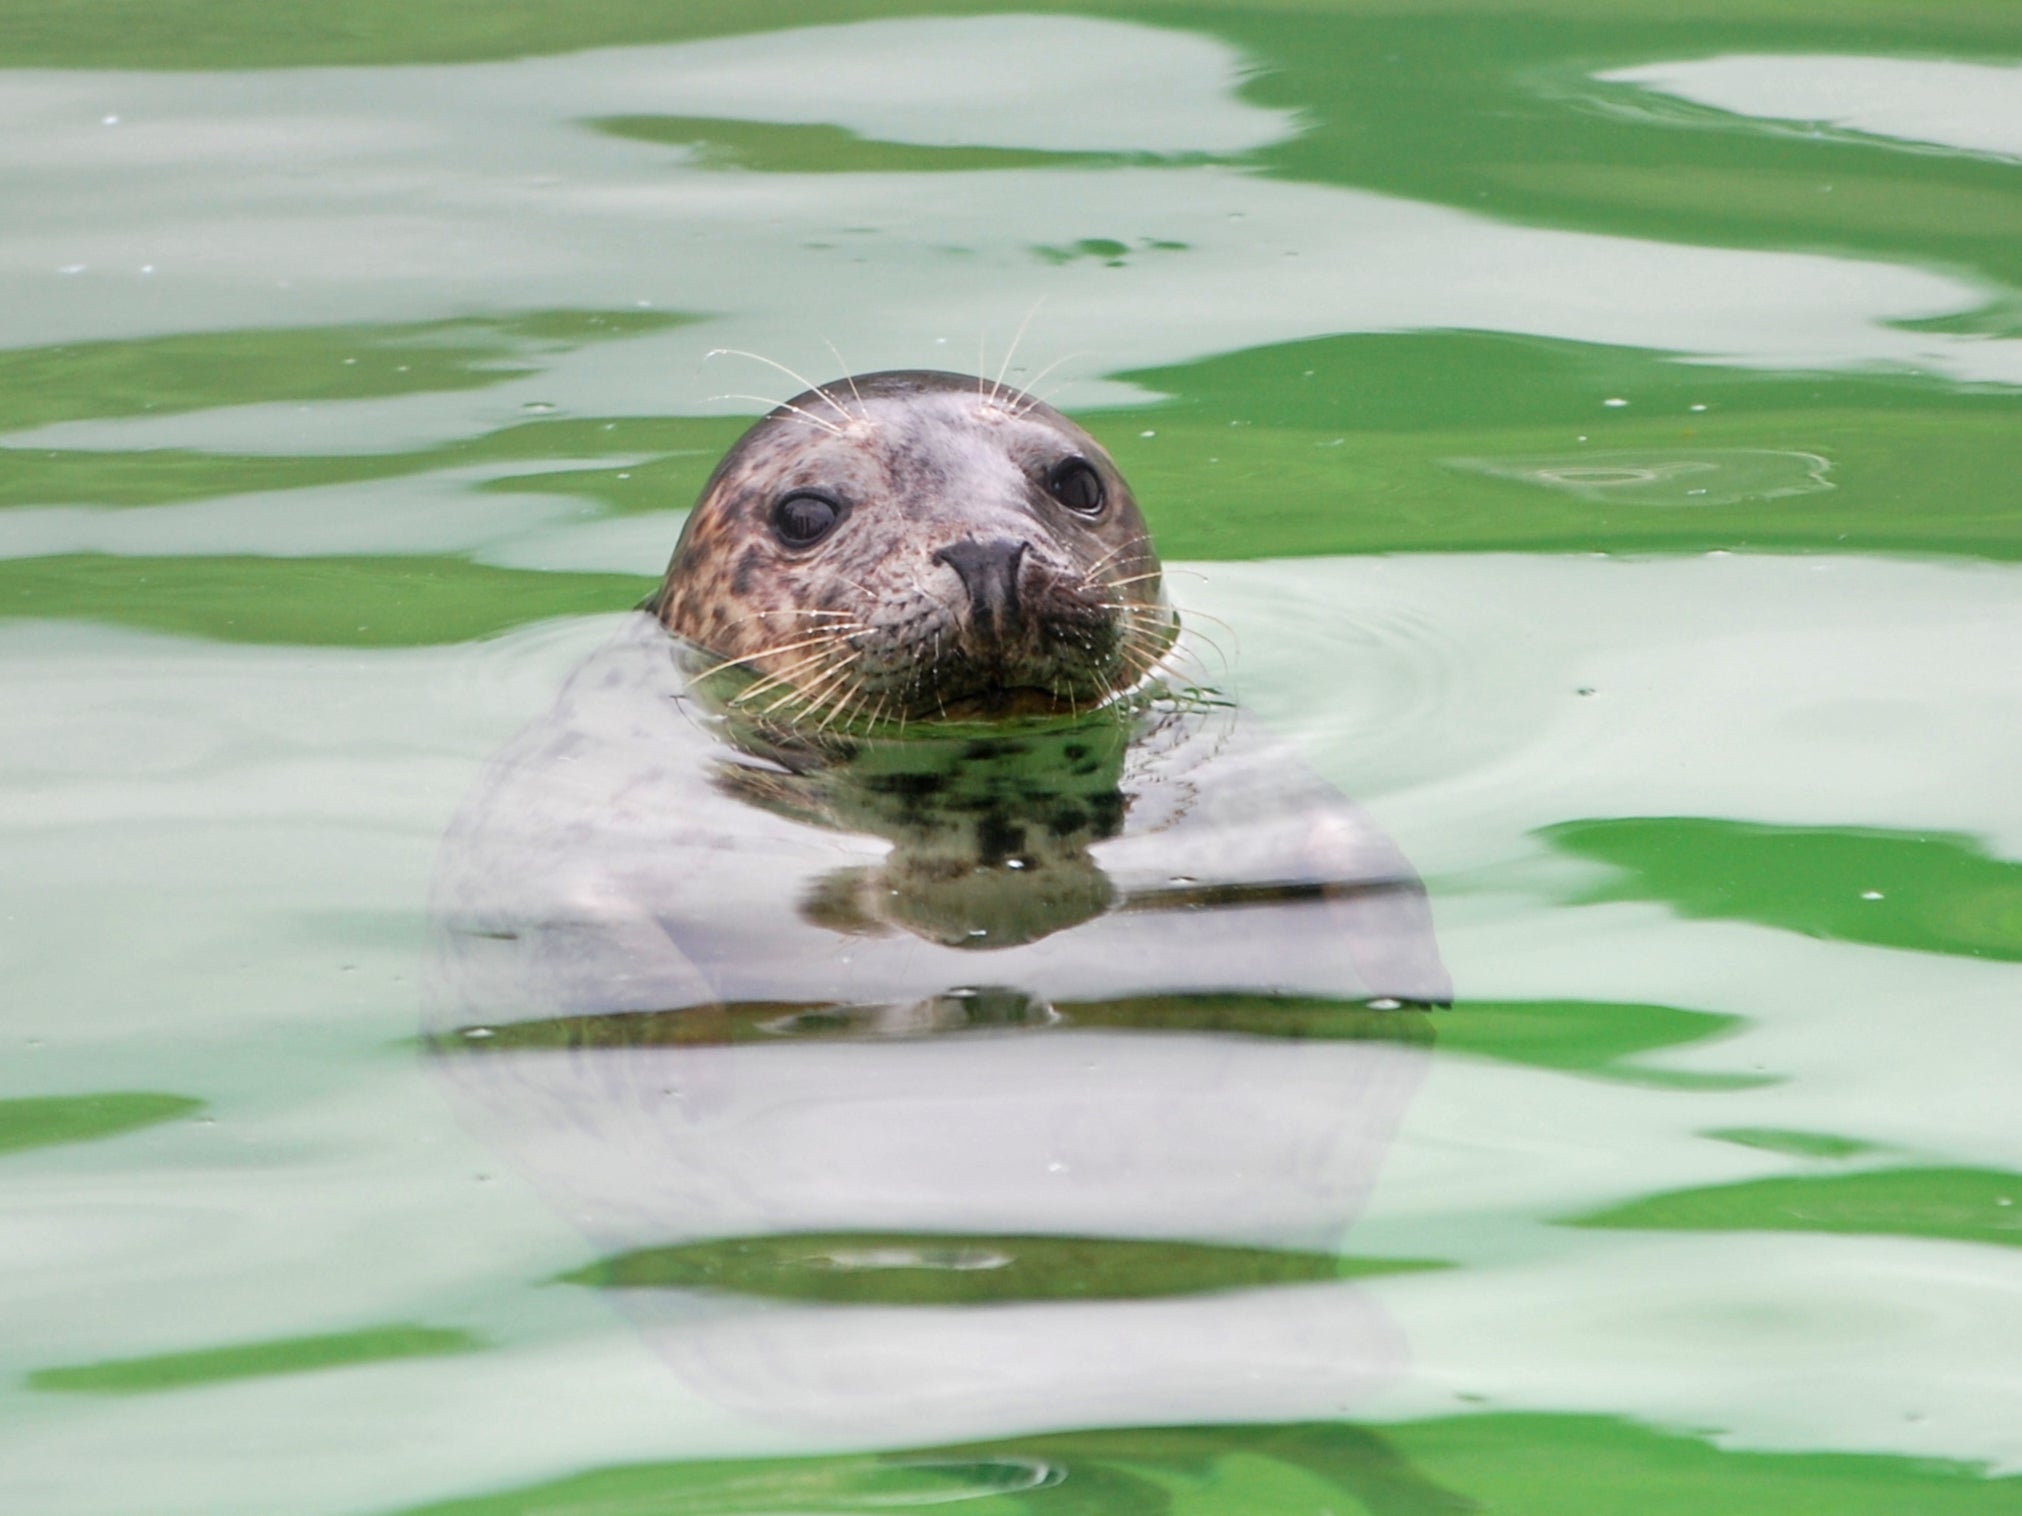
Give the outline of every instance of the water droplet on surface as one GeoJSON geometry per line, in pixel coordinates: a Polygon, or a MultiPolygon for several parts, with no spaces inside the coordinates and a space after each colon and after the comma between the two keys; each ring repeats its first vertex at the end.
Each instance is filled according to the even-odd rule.
{"type": "Polygon", "coordinates": [[[1626,398],[1618,397],[1608,397],[1603,402],[1604,406],[1611,408],[1620,408],[1628,406],[1630,402],[1626,398]]]}
{"type": "Polygon", "coordinates": [[[1860,899],[1871,901],[1878,901],[1885,898],[1883,892],[1872,890],[1862,892],[1860,899]]]}

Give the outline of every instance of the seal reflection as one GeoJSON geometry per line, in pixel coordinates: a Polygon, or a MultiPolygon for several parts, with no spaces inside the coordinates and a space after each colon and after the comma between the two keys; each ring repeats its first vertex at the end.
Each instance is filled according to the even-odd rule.
{"type": "Polygon", "coordinates": [[[694,651],[640,615],[572,676],[551,710],[502,752],[446,839],[436,883],[439,942],[428,1045],[462,1118],[588,1237],[595,1260],[567,1277],[604,1292],[686,1380],[792,1436],[845,1436],[878,1446],[999,1437],[1038,1427],[1290,1421],[1339,1412],[1402,1369],[1402,1343],[1357,1276],[1427,1264],[1340,1254],[1423,1071],[1433,1033],[1423,1006],[1448,993],[1422,891],[1398,849],[1361,813],[1229,705],[1195,688],[1159,688],[1083,715],[869,737],[754,725],[696,687],[694,651]]]}

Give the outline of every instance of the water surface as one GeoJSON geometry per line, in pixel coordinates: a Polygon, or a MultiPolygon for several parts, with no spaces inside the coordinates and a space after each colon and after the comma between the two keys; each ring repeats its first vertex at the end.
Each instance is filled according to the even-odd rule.
{"type": "MultiPolygon", "coordinates": [[[[2022,1133],[2012,1111],[2022,838],[2012,775],[2018,696],[2022,31],[2003,4],[1673,4],[1658,21],[1599,4],[837,7],[817,27],[786,6],[330,7],[281,29],[255,7],[195,1],[23,14],[2,46],[0,193],[0,763],[7,1072],[0,1094],[0,1483],[9,1507],[48,1513],[802,1512],[960,1503],[975,1511],[2004,1511],[2016,1502],[2022,1133]],[[604,1250],[500,1145],[468,1130],[418,1038],[437,843],[489,754],[541,710],[659,573],[687,502],[748,414],[797,387],[736,347],[824,378],[845,367],[999,368],[1077,415],[1118,454],[1231,691],[1389,834],[1425,878],[1456,999],[1427,1042],[1359,1038],[1325,1019],[893,1043],[884,1115],[1005,1080],[1011,1117],[1078,1110],[1078,1153],[1133,1154],[1121,1191],[1034,1147],[1031,1189],[921,1189],[771,1229],[743,1212],[648,1246],[604,1250]],[[1173,1090],[1232,1124],[1330,1139],[1217,1187],[1128,1140],[1173,1090]]],[[[745,1153],[725,1193],[751,1199],[789,1171],[745,1153]]],[[[850,1044],[797,1043],[815,1092],[850,1044]]]]}

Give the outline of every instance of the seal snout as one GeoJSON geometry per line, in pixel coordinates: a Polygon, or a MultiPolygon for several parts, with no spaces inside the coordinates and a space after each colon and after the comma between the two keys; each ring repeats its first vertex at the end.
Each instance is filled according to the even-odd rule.
{"type": "Polygon", "coordinates": [[[1000,538],[983,541],[964,540],[935,551],[934,560],[948,565],[959,576],[969,597],[971,625],[984,636],[1000,644],[1018,632],[1022,617],[1018,578],[1030,544],[1023,540],[1000,538]]]}

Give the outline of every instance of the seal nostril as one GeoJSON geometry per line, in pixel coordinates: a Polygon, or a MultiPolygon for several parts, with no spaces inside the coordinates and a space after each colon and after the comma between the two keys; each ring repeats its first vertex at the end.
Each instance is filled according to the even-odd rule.
{"type": "Polygon", "coordinates": [[[1016,623],[1020,614],[1018,575],[1029,544],[1021,540],[995,539],[988,541],[965,540],[941,549],[934,554],[935,560],[947,564],[960,577],[968,593],[974,620],[1001,636],[1016,623]]]}

